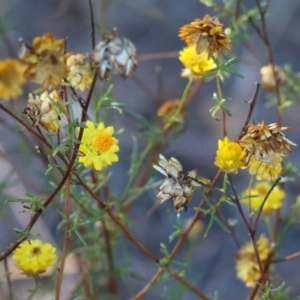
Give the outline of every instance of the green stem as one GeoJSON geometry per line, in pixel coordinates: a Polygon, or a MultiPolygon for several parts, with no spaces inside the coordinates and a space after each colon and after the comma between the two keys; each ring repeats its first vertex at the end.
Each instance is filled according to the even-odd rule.
{"type": "Polygon", "coordinates": [[[34,281],[35,285],[35,286],[33,290],[31,290],[31,293],[27,300],[32,300],[34,296],[38,290],[39,286],[38,288],[38,276],[33,276],[34,281]]]}
{"type": "MultiPolygon", "coordinates": [[[[224,109],[222,107],[222,118],[223,136],[225,137],[227,135],[226,124],[226,113],[224,109]]],[[[221,88],[221,84],[219,76],[216,76],[216,80],[218,96],[220,102],[223,98],[222,90],[221,88]]]]}
{"type": "Polygon", "coordinates": [[[190,79],[187,84],[184,91],[182,96],[178,107],[173,117],[169,119],[168,123],[164,126],[164,130],[167,130],[178,118],[178,117],[182,110],[186,101],[191,90],[191,85],[192,87],[193,80],[190,79]]]}

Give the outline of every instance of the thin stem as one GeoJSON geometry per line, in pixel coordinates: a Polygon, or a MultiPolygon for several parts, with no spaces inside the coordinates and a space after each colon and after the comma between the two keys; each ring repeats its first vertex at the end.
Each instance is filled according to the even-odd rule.
{"type": "Polygon", "coordinates": [[[108,264],[109,271],[108,274],[108,288],[111,294],[117,295],[118,293],[118,288],[117,283],[114,277],[113,278],[114,265],[113,254],[113,250],[111,244],[111,236],[110,232],[107,228],[106,223],[104,220],[101,221],[104,234],[105,241],[106,247],[106,252],[108,264]]]}
{"type": "Polygon", "coordinates": [[[158,279],[164,272],[164,269],[160,268],[147,284],[143,287],[143,289],[134,296],[131,300],[137,300],[142,299],[140,298],[146,294],[146,293],[150,288],[158,279]]]}
{"type": "MultiPolygon", "coordinates": [[[[226,124],[226,113],[224,109],[222,109],[222,120],[223,136],[225,137],[227,135],[226,124]]],[[[218,96],[219,100],[222,100],[223,98],[222,90],[221,88],[221,84],[219,76],[216,76],[216,80],[218,96]]]]}
{"type": "Polygon", "coordinates": [[[8,258],[4,259],[5,275],[7,282],[9,297],[8,295],[9,299],[9,300],[13,300],[12,283],[11,285],[10,274],[11,274],[8,267],[7,259],[8,258]]]}
{"type": "Polygon", "coordinates": [[[70,216],[70,186],[69,177],[66,181],[65,186],[65,231],[63,248],[61,260],[59,270],[57,282],[56,287],[55,299],[58,300],[60,299],[60,293],[63,279],[65,262],[68,251],[70,236],[69,232],[70,228],[69,218],[70,216]]]}
{"type": "Polygon", "coordinates": [[[90,0],[88,0],[89,4],[90,13],[91,29],[92,46],[92,49],[96,48],[95,47],[95,28],[94,17],[93,10],[92,1],[90,0]]]}
{"type": "Polygon", "coordinates": [[[294,259],[300,256],[300,251],[297,252],[292,254],[291,254],[282,258],[280,258],[272,260],[272,263],[277,263],[286,261],[294,259]]]}
{"type": "Polygon", "coordinates": [[[34,289],[30,291],[32,292],[31,293],[27,300],[32,300],[34,296],[38,290],[39,286],[38,285],[38,276],[33,276],[34,281],[35,285],[34,289]]]}

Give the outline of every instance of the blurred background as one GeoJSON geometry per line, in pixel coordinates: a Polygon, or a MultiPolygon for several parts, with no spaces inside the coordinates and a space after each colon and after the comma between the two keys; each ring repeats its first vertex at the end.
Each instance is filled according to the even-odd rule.
{"type": "MultiPolygon", "coordinates": [[[[100,32],[117,27],[120,36],[127,37],[135,44],[140,58],[134,77],[124,80],[118,77],[114,78],[113,96],[131,110],[144,116],[149,120],[155,115],[159,104],[170,99],[180,98],[188,80],[179,76],[183,67],[176,54],[186,45],[178,37],[178,31],[181,26],[207,14],[214,15],[212,11],[196,0],[135,0],[93,1],[95,18],[99,26],[96,31],[96,42],[100,41],[100,32]],[[151,60],[147,54],[162,53],[165,58],[151,60]]],[[[31,38],[50,32],[57,38],[67,38],[67,50],[77,53],[91,52],[90,21],[88,2],[75,0],[26,0],[20,1],[0,0],[0,15],[6,17],[9,30],[2,36],[0,58],[16,57],[20,47],[18,37],[31,38]]],[[[203,231],[187,241],[174,259],[187,263],[186,279],[205,293],[211,295],[218,290],[220,300],[246,299],[248,292],[244,284],[236,277],[234,256],[237,250],[231,236],[215,224],[207,237],[203,238],[203,231]]],[[[212,95],[216,90],[215,81],[209,81],[200,88],[187,111],[187,125],[181,136],[163,153],[167,158],[174,156],[180,161],[185,170],[197,169],[199,175],[212,179],[218,170],[213,164],[218,139],[222,137],[221,122],[213,119],[208,110],[213,106],[212,95]]],[[[10,178],[11,186],[2,191],[1,202],[11,196],[23,198],[25,192],[46,193],[39,188],[48,184],[44,176],[45,167],[37,157],[30,158],[26,153],[34,151],[35,144],[23,144],[24,155],[22,158],[16,148],[19,143],[20,128],[4,114],[0,112],[0,122],[7,124],[0,127],[1,166],[0,179],[10,178]]],[[[250,30],[250,51],[240,44],[234,42],[232,55],[239,59],[235,69],[246,78],[229,77],[223,87],[224,96],[233,99],[227,104],[233,116],[228,119],[228,134],[231,139],[237,138],[248,111],[247,102],[254,96],[256,82],[261,81],[260,68],[268,63],[266,50],[254,31],[250,30]]],[[[290,64],[295,72],[300,70],[299,50],[300,44],[300,0],[271,1],[267,22],[268,30],[276,65],[290,64]]],[[[177,220],[172,201],[167,201],[154,209],[149,218],[141,218],[155,205],[157,190],[151,190],[139,198],[129,217],[138,224],[129,229],[152,251],[160,257],[160,243],[164,243],[170,251],[175,241],[169,243],[169,236],[174,230],[171,220],[177,220]]],[[[127,239],[120,241],[127,251],[131,271],[142,274],[144,281],[125,276],[119,283],[120,299],[129,299],[133,294],[130,290],[139,291],[156,272],[157,266],[127,239]]],[[[116,129],[124,128],[124,133],[120,135],[120,162],[111,167],[113,174],[111,184],[116,193],[121,193],[126,182],[132,145],[132,135],[137,134],[136,123],[116,113],[112,121],[116,129]]],[[[30,219],[29,213],[23,213],[20,204],[1,205],[0,218],[0,246],[1,252],[19,237],[12,228],[24,228],[30,219]]],[[[198,299],[193,293],[178,288],[179,283],[171,277],[168,281],[160,282],[147,293],[143,299],[163,299],[166,294],[171,299],[198,299]]],[[[299,279],[300,258],[276,265],[277,280],[291,286],[291,296],[300,295],[299,279]]],[[[62,243],[55,227],[61,218],[51,207],[33,229],[45,240],[57,244],[62,243]]],[[[267,92],[261,87],[253,117],[254,122],[272,123],[277,121],[276,106],[266,109],[267,92]]],[[[298,132],[300,109],[297,105],[284,111],[283,124],[292,128],[287,137],[299,145],[300,141],[298,132]]],[[[300,225],[295,223],[287,233],[279,257],[300,251],[300,225]]],[[[223,206],[226,218],[236,219],[235,232],[242,243],[249,240],[247,230],[233,206],[223,206]]],[[[283,210],[283,219],[287,217],[299,191],[299,182],[287,183],[287,194],[283,210]]],[[[68,279],[63,282],[63,297],[67,298],[77,279],[78,268],[70,259],[68,279]]],[[[199,204],[200,194],[196,192],[186,213],[181,213],[182,225],[194,214],[193,208],[199,204]]],[[[245,189],[249,181],[248,171],[244,171],[234,178],[239,194],[245,189]]],[[[19,294],[30,287],[31,282],[19,281],[21,277],[15,274],[15,286],[19,294]]],[[[299,164],[299,148],[288,158],[294,165],[299,164]]],[[[122,246],[116,254],[116,266],[123,265],[122,246]]],[[[265,231],[265,226],[261,223],[258,234],[265,231]]],[[[40,299],[53,299],[51,293],[40,299]]],[[[226,19],[219,18],[221,22],[228,26],[226,19]]],[[[25,94],[30,92],[31,86],[27,85],[25,94]]],[[[22,97],[24,104],[20,109],[26,106],[26,97],[22,97]]],[[[158,181],[162,179],[159,174],[154,174],[158,181]]],[[[208,220],[203,219],[203,227],[207,225],[208,220]]],[[[145,141],[141,141],[141,147],[145,146],[145,141]]]]}

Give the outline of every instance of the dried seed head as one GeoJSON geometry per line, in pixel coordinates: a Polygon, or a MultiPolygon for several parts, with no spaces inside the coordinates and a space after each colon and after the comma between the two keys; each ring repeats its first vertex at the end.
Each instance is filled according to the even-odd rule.
{"type": "Polygon", "coordinates": [[[261,82],[263,87],[268,90],[270,91],[274,91],[276,88],[276,80],[277,80],[279,84],[283,84],[286,81],[287,77],[285,72],[283,68],[275,65],[274,67],[275,77],[274,75],[272,65],[269,64],[269,65],[262,67],[260,71],[262,76],[261,82]]]}
{"type": "Polygon", "coordinates": [[[244,162],[247,166],[252,155],[256,160],[260,160],[266,157],[268,157],[274,154],[280,154],[291,153],[291,146],[298,146],[288,139],[286,137],[281,131],[290,130],[290,127],[282,127],[275,123],[267,125],[263,121],[262,123],[250,125],[248,127],[245,135],[238,141],[241,146],[246,153],[244,162]]]}
{"type": "Polygon", "coordinates": [[[182,26],[180,29],[179,37],[183,40],[190,46],[195,44],[197,55],[204,51],[208,53],[208,58],[210,58],[214,55],[217,55],[221,48],[225,48],[228,52],[232,50],[231,42],[227,37],[224,31],[224,25],[220,23],[216,17],[210,17],[209,15],[205,15],[203,19],[196,19],[189,24],[182,26]]]}
{"type": "Polygon", "coordinates": [[[125,38],[121,38],[117,36],[117,29],[113,30],[102,35],[102,40],[95,48],[93,52],[93,59],[95,66],[97,69],[98,75],[101,80],[106,79],[112,74],[118,74],[125,78],[132,75],[135,69],[137,64],[136,53],[136,49],[132,42],[125,38]]]}
{"type": "MultiPolygon", "coordinates": [[[[182,167],[178,160],[172,157],[171,159],[167,160],[164,156],[160,154],[158,162],[159,165],[153,165],[154,168],[167,177],[163,183],[160,187],[160,191],[157,196],[158,200],[160,204],[166,200],[172,197],[174,204],[174,206],[177,212],[183,209],[186,209],[186,205],[190,202],[192,196],[193,190],[193,186],[197,185],[188,177],[184,176],[182,167]]],[[[188,176],[192,177],[196,177],[196,170],[194,170],[190,172],[189,171],[188,176]]]]}
{"type": "Polygon", "coordinates": [[[60,126],[58,120],[60,119],[59,115],[59,111],[57,107],[51,101],[57,102],[59,99],[59,95],[56,90],[48,94],[48,91],[46,91],[40,96],[36,95],[35,97],[31,94],[28,95],[28,107],[24,109],[24,113],[33,121],[33,126],[39,126],[39,125],[48,131],[53,132],[57,132],[60,126]]]}

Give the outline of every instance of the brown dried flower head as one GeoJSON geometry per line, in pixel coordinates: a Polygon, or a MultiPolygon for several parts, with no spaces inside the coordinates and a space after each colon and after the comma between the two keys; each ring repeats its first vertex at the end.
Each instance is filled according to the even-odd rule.
{"type": "Polygon", "coordinates": [[[246,153],[245,158],[245,165],[248,165],[249,161],[252,156],[257,160],[268,157],[274,154],[280,154],[291,153],[291,146],[298,146],[288,139],[286,137],[281,131],[290,130],[290,127],[282,127],[275,123],[267,125],[263,121],[262,123],[250,125],[248,127],[245,135],[238,141],[241,146],[246,153]]]}
{"type": "Polygon", "coordinates": [[[136,53],[136,49],[132,42],[125,38],[121,38],[117,36],[117,29],[112,30],[112,31],[102,34],[102,40],[95,48],[93,52],[93,59],[95,66],[97,69],[98,75],[101,80],[106,79],[112,74],[118,74],[125,78],[132,75],[135,69],[137,64],[136,53]]]}
{"type": "Polygon", "coordinates": [[[228,51],[232,51],[232,46],[230,41],[227,37],[224,31],[224,25],[220,23],[216,17],[210,17],[209,15],[205,15],[203,19],[196,19],[189,24],[185,25],[180,28],[179,37],[183,40],[190,46],[194,44],[196,45],[196,51],[198,55],[205,50],[208,54],[208,58],[210,58],[214,55],[217,56],[218,52],[223,48],[228,51]]]}
{"type": "Polygon", "coordinates": [[[62,78],[67,78],[69,70],[65,62],[66,56],[64,52],[64,41],[60,39],[61,40],[56,40],[49,32],[41,37],[35,37],[31,48],[29,53],[22,56],[21,60],[28,64],[26,69],[24,75],[31,80],[36,83],[42,84],[43,88],[48,89],[55,87],[61,84],[62,78]]]}
{"type": "MultiPolygon", "coordinates": [[[[160,106],[157,112],[157,115],[167,121],[170,118],[174,116],[179,106],[180,102],[180,100],[178,99],[171,99],[167,101],[160,106]]],[[[182,110],[178,117],[178,121],[181,122],[183,122],[185,116],[185,112],[183,111],[182,110]]]]}
{"type": "Polygon", "coordinates": [[[276,88],[276,78],[277,80],[279,85],[283,84],[286,81],[287,77],[287,76],[283,68],[279,66],[275,65],[274,68],[275,75],[274,77],[273,69],[271,64],[268,65],[263,67],[262,67],[260,71],[262,76],[261,82],[263,87],[268,90],[270,91],[274,91],[276,88]]]}
{"type": "MultiPolygon", "coordinates": [[[[155,169],[167,177],[163,183],[160,187],[160,191],[157,196],[159,203],[163,203],[166,199],[172,198],[174,203],[174,207],[177,212],[183,209],[187,209],[187,205],[190,201],[192,196],[193,190],[193,186],[198,185],[193,180],[184,175],[182,167],[178,160],[172,157],[171,159],[167,160],[164,156],[160,154],[158,162],[159,165],[152,165],[155,169]]],[[[187,175],[194,178],[196,177],[196,170],[192,170],[187,175]]]]}
{"type": "Polygon", "coordinates": [[[60,120],[58,108],[52,102],[58,102],[60,97],[56,90],[52,91],[49,95],[47,90],[40,96],[36,95],[35,97],[31,94],[28,95],[28,107],[24,109],[24,113],[33,121],[33,126],[40,126],[50,132],[57,132],[60,127],[59,120],[60,120]]]}

